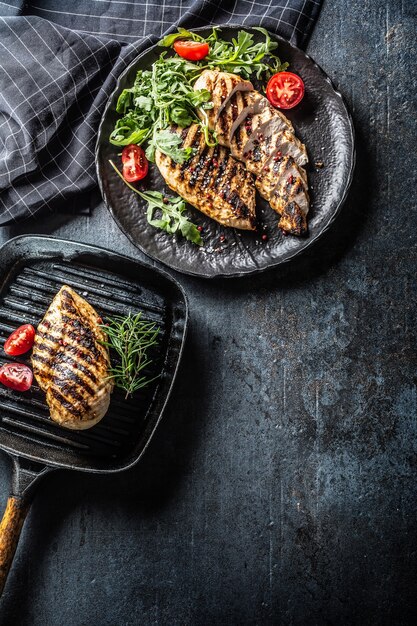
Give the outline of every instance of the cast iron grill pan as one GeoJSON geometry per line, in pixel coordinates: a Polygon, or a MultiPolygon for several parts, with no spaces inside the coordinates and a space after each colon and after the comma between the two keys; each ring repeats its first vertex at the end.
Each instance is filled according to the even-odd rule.
{"type": "MultiPolygon", "coordinates": [[[[182,290],[177,283],[160,271],[108,252],[81,244],[38,237],[22,237],[8,243],[0,250],[0,270],[3,274],[0,290],[0,341],[2,345],[9,334],[22,323],[38,325],[55,295],[63,284],[69,285],[90,303],[104,319],[108,316],[141,311],[145,320],[155,322],[160,329],[158,348],[152,356],[154,360],[147,373],[150,378],[157,377],[153,383],[129,400],[125,399],[123,390],[115,389],[111,397],[109,411],[100,423],[86,431],[72,431],[64,429],[51,420],[44,396],[35,380],[30,392],[19,393],[0,386],[0,448],[12,455],[15,467],[14,487],[8,505],[14,501],[23,521],[29,495],[37,478],[51,468],[56,467],[103,473],[126,469],[138,460],[146,447],[159,420],[171,389],[180,357],[186,328],[187,306],[182,290]]],[[[10,558],[9,550],[2,546],[3,534],[0,526],[0,575],[4,569],[1,562],[10,558]]],[[[22,355],[14,360],[30,364],[30,356],[22,355]]],[[[12,360],[2,351],[2,362],[12,360]]]]}
{"type": "MultiPolygon", "coordinates": [[[[19,269],[0,302],[0,339],[2,344],[13,329],[22,322],[31,323],[36,327],[54,296],[63,284],[68,284],[87,299],[104,319],[109,315],[142,311],[145,319],[156,322],[160,329],[160,344],[165,350],[167,341],[166,334],[171,328],[165,324],[166,308],[160,298],[150,302],[149,294],[143,294],[139,287],[128,281],[121,283],[108,272],[97,274],[85,266],[53,261],[31,262],[19,269]]],[[[2,407],[1,426],[7,426],[8,431],[28,442],[38,456],[40,447],[47,445],[61,453],[65,450],[67,458],[73,462],[88,462],[97,465],[102,457],[114,459],[124,455],[137,437],[138,415],[143,416],[152,398],[149,388],[134,400],[126,401],[123,394],[117,389],[113,392],[108,415],[95,427],[85,431],[67,431],[50,420],[48,408],[44,400],[44,394],[35,383],[28,394],[18,394],[4,387],[0,388],[2,407]],[[89,457],[79,459],[81,453],[89,457]]],[[[161,371],[160,363],[156,362],[148,374],[151,378],[161,371]]],[[[141,417],[138,423],[147,421],[141,417]]],[[[15,358],[21,362],[23,358],[15,358]]]]}

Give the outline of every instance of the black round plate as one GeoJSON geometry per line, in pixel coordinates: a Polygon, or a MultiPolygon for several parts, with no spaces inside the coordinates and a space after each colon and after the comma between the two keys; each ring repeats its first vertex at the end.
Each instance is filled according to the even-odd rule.
{"type": "MultiPolygon", "coordinates": [[[[204,246],[200,247],[179,237],[158,230],[147,224],[145,202],[130,190],[116,174],[109,163],[111,158],[120,166],[120,149],[110,144],[108,139],[118,117],[115,107],[120,92],[133,84],[137,70],[149,68],[158,57],[162,49],[156,45],[141,54],[120,76],[116,89],[107,104],[99,130],[96,152],[96,163],[99,182],[103,197],[112,215],[122,230],[138,248],[151,257],[178,271],[203,277],[238,276],[258,272],[286,262],[302,252],[327,230],[342,206],[352,179],[355,157],[353,124],[342,97],[320,67],[306,54],[283,39],[271,34],[279,43],[278,54],[282,61],[289,61],[290,69],[302,77],[306,86],[306,94],[301,104],[293,110],[285,112],[293,123],[298,137],[307,145],[310,163],[307,167],[311,201],[309,217],[309,234],[305,237],[283,236],[277,227],[278,217],[266,201],[257,196],[257,209],[260,225],[259,233],[240,231],[223,227],[190,206],[187,210],[192,221],[202,227],[204,246]],[[317,163],[323,163],[323,168],[315,167],[317,163]]],[[[171,194],[154,164],[147,179],[147,189],[171,194]]],[[[263,37],[258,31],[246,27],[228,26],[221,29],[222,38],[228,39],[236,36],[238,28],[243,28],[253,33],[256,41],[263,37]]],[[[209,34],[210,28],[197,29],[204,35],[209,34]]]]}

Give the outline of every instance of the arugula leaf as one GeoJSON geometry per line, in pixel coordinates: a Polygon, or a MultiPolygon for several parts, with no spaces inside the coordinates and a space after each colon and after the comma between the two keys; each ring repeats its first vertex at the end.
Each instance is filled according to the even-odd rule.
{"type": "Polygon", "coordinates": [[[192,156],[193,152],[192,148],[180,148],[182,141],[180,136],[167,129],[153,133],[154,135],[148,146],[146,153],[147,158],[154,163],[156,148],[164,154],[172,158],[175,162],[180,164],[186,161],[192,156]]]}
{"type": "Polygon", "coordinates": [[[144,111],[151,112],[154,105],[154,104],[153,100],[151,96],[146,96],[140,95],[134,98],[134,105],[139,109],[143,109],[144,111]]]}
{"type": "Polygon", "coordinates": [[[133,95],[136,91],[134,87],[123,90],[118,99],[116,106],[116,112],[125,114],[132,106],[133,95]]]}
{"type": "Polygon", "coordinates": [[[213,103],[211,100],[211,93],[206,89],[201,89],[199,90],[191,91],[188,96],[189,100],[194,107],[198,107],[202,104],[207,104],[206,108],[213,108],[213,103]]]}
{"type": "Polygon", "coordinates": [[[151,133],[151,127],[140,128],[140,124],[135,120],[133,115],[127,114],[124,118],[120,119],[116,124],[115,128],[112,132],[109,139],[112,144],[118,146],[123,146],[133,144],[141,145],[146,139],[148,139],[151,133]]]}
{"type": "Polygon", "coordinates": [[[153,226],[163,230],[170,234],[174,234],[179,231],[186,239],[196,244],[201,246],[203,243],[200,233],[196,225],[189,221],[187,217],[183,214],[187,208],[184,200],[178,196],[176,197],[165,197],[162,193],[155,191],[141,193],[141,196],[148,202],[147,217],[148,223],[153,226]],[[160,217],[155,217],[156,210],[161,213],[160,217]]]}
{"type": "Polygon", "coordinates": [[[129,188],[140,196],[148,203],[147,212],[147,220],[149,224],[170,234],[174,234],[178,232],[186,239],[200,246],[203,245],[201,235],[196,225],[189,221],[188,217],[184,214],[186,210],[186,203],[180,196],[168,197],[157,191],[150,191],[144,192],[140,191],[125,180],[113,161],[109,160],[109,162],[117,174],[129,188]]]}
{"type": "Polygon", "coordinates": [[[159,42],[158,41],[158,45],[164,47],[171,47],[176,40],[181,38],[182,39],[192,39],[195,41],[204,41],[204,38],[195,33],[188,31],[182,27],[178,27],[178,32],[167,35],[164,39],[159,42]]]}
{"type": "Polygon", "coordinates": [[[209,54],[203,61],[205,67],[219,67],[224,71],[237,73],[246,78],[250,78],[253,73],[259,78],[263,75],[268,78],[274,73],[285,70],[289,65],[286,63],[281,63],[280,59],[272,53],[278,46],[277,42],[272,41],[268,33],[265,29],[258,27],[257,30],[261,32],[265,37],[265,42],[260,42],[255,44],[253,35],[245,31],[239,31],[236,40],[234,37],[231,42],[219,39],[216,30],[206,39],[210,46],[209,54]]]}

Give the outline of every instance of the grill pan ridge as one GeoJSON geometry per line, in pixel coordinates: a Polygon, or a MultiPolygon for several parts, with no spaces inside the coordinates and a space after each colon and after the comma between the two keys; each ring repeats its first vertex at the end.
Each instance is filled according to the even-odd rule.
{"type": "MultiPolygon", "coordinates": [[[[37,326],[55,295],[63,284],[71,286],[95,308],[101,317],[142,311],[144,320],[155,322],[160,329],[158,347],[147,375],[157,379],[131,400],[126,400],[122,391],[115,389],[111,397],[109,411],[99,424],[86,431],[65,430],[52,421],[42,392],[35,381],[29,392],[17,393],[5,387],[0,386],[0,448],[10,454],[14,462],[13,490],[0,529],[0,592],[17,544],[20,527],[15,523],[16,536],[11,555],[8,546],[4,546],[10,505],[16,504],[15,516],[23,523],[34,483],[51,468],[62,468],[101,473],[119,472],[135,464],[143,454],[161,417],[172,388],[181,356],[187,328],[188,308],[186,297],[181,286],[164,272],[115,253],[88,245],[45,237],[23,236],[9,241],[0,251],[0,340],[2,344],[8,335],[21,324],[30,323],[37,326]]],[[[30,364],[30,357],[23,355],[14,360],[30,364]]],[[[12,360],[3,353],[0,362],[12,360]]]]}

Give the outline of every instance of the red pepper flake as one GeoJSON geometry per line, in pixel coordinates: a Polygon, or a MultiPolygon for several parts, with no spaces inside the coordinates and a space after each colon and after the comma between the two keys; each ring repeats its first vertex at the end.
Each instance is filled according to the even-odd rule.
{"type": "Polygon", "coordinates": [[[198,226],[197,229],[200,233],[203,231],[203,227],[202,226],[198,226]]]}
{"type": "Polygon", "coordinates": [[[267,234],[263,233],[265,234],[262,234],[262,239],[263,241],[267,241],[268,239],[268,238],[267,234]]]}
{"type": "Polygon", "coordinates": [[[215,168],[219,167],[218,166],[218,162],[217,159],[213,159],[212,161],[214,169],[215,168]]]}
{"type": "Polygon", "coordinates": [[[99,316],[97,320],[99,324],[102,324],[103,322],[102,318],[100,317],[99,316]]]}
{"type": "Polygon", "coordinates": [[[294,180],[293,174],[292,176],[291,173],[288,177],[287,181],[289,184],[293,184],[294,180]]]}
{"type": "Polygon", "coordinates": [[[221,235],[220,237],[220,241],[221,243],[225,242],[226,238],[225,235],[221,235]]]}
{"type": "Polygon", "coordinates": [[[282,152],[280,151],[278,151],[274,157],[274,161],[276,162],[280,160],[281,160],[282,156],[282,152]]]}

